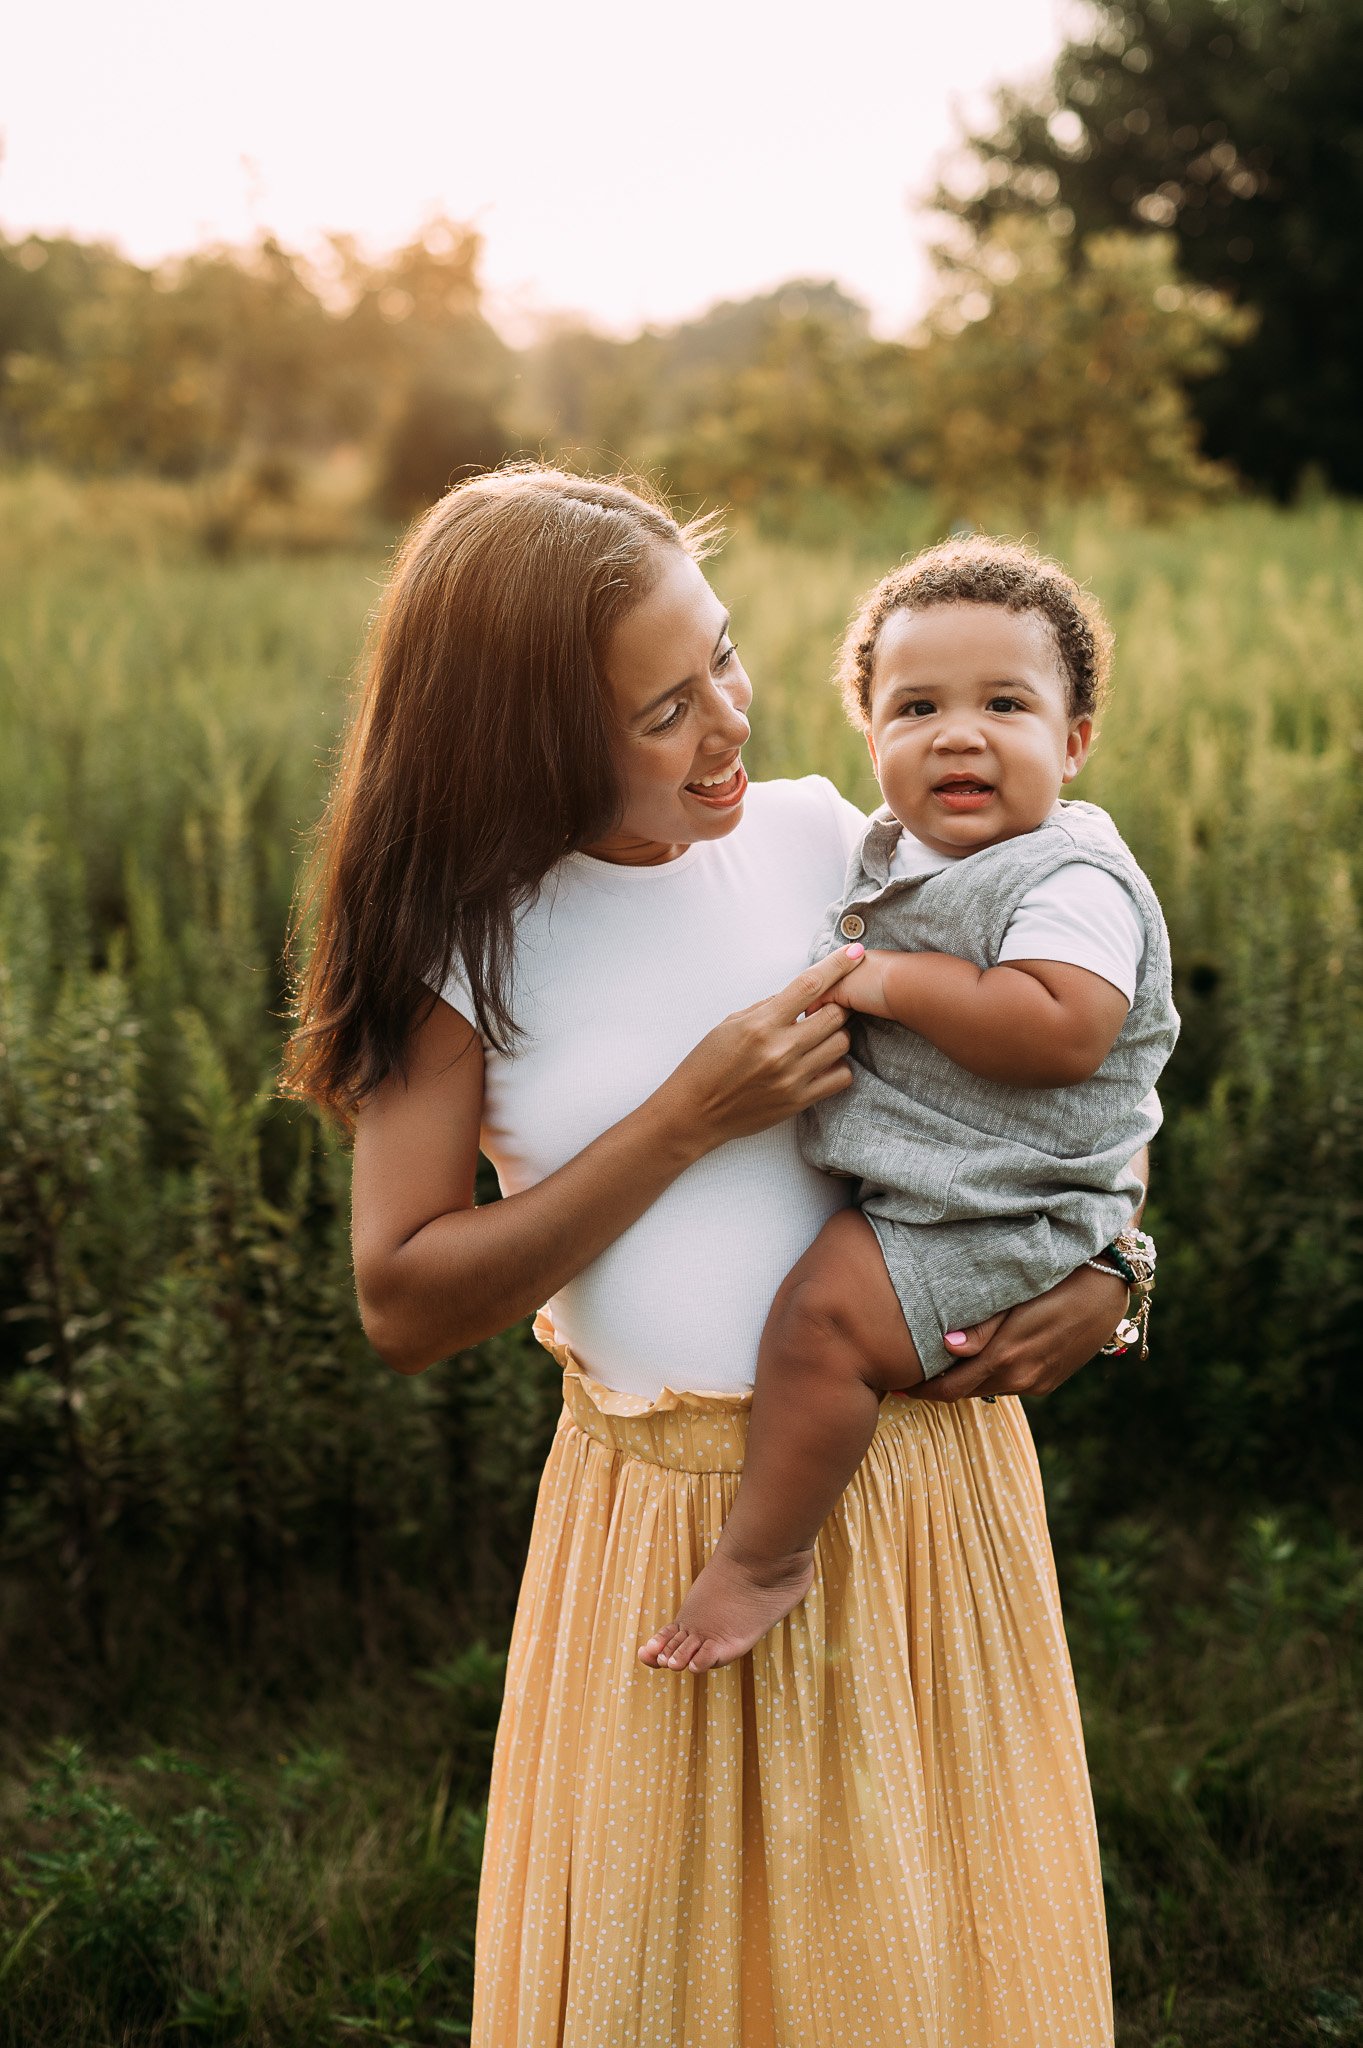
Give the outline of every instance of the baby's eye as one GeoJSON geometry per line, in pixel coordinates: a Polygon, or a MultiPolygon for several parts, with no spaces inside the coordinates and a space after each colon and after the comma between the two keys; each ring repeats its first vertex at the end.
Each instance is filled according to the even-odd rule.
{"type": "Polygon", "coordinates": [[[911,718],[931,715],[935,710],[935,705],[929,700],[920,699],[907,701],[901,707],[901,714],[911,718]]]}
{"type": "Polygon", "coordinates": [[[1020,700],[1003,694],[990,699],[987,708],[993,711],[1006,713],[1024,708],[1020,700]]]}

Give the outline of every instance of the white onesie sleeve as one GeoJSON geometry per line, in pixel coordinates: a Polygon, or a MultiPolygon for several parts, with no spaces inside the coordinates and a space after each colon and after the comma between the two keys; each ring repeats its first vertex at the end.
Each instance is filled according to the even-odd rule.
{"type": "Polygon", "coordinates": [[[1004,935],[1000,951],[1000,965],[1015,960],[1044,960],[1081,967],[1100,976],[1121,992],[1129,1004],[1133,1001],[1145,950],[1144,924],[1131,893],[1111,873],[1089,863],[1075,860],[1057,869],[1024,895],[1004,935]]]}

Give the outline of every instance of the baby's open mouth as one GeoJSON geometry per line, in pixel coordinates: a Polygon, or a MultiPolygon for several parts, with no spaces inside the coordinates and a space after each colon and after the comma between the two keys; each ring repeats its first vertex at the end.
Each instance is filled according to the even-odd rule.
{"type": "Polygon", "coordinates": [[[933,794],[947,809],[954,811],[966,811],[979,808],[990,800],[995,792],[994,786],[980,778],[963,775],[955,775],[944,779],[934,786],[933,794]]]}

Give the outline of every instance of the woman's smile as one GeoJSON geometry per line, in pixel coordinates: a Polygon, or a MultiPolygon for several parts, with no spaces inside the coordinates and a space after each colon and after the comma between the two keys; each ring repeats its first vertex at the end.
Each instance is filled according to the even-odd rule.
{"type": "Polygon", "coordinates": [[[685,795],[714,809],[727,809],[741,802],[748,786],[748,779],[740,758],[715,775],[684,784],[685,795]]]}

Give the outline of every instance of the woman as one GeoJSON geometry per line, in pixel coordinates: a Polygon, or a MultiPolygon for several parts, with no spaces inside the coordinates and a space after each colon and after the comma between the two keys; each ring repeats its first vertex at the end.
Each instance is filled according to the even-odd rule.
{"type": "Polygon", "coordinates": [[[758,1336],[775,1293],[846,1191],[801,1163],[790,1117],[847,1083],[845,1013],[818,1000],[852,964],[845,954],[804,970],[807,944],[862,820],[821,778],[748,788],[740,758],[752,690],[698,561],[706,535],[624,488],[526,467],[461,484],[426,516],[403,547],[375,632],[367,689],[322,835],[316,944],[302,992],[292,1085],[355,1118],[354,1249],[361,1313],[374,1346],[394,1369],[415,1373],[549,1303],[537,1329],[564,1366],[565,1409],[543,1479],[510,1654],[488,1811],[473,2031],[476,2048],[854,2048],[1032,2048],[1111,2041],[1105,1941],[1089,1791],[1033,1450],[1020,1406],[963,1397],[1050,1389],[1098,1348],[1125,1306],[1118,1282],[1087,1269],[1010,1315],[988,1346],[911,1397],[888,1397],[870,1452],[824,1530],[810,1596],[744,1660],[699,1680],[647,1669],[636,1650],[704,1563],[734,1495],[758,1336]],[[480,1133],[505,1199],[473,1208],[480,1133]]]}

